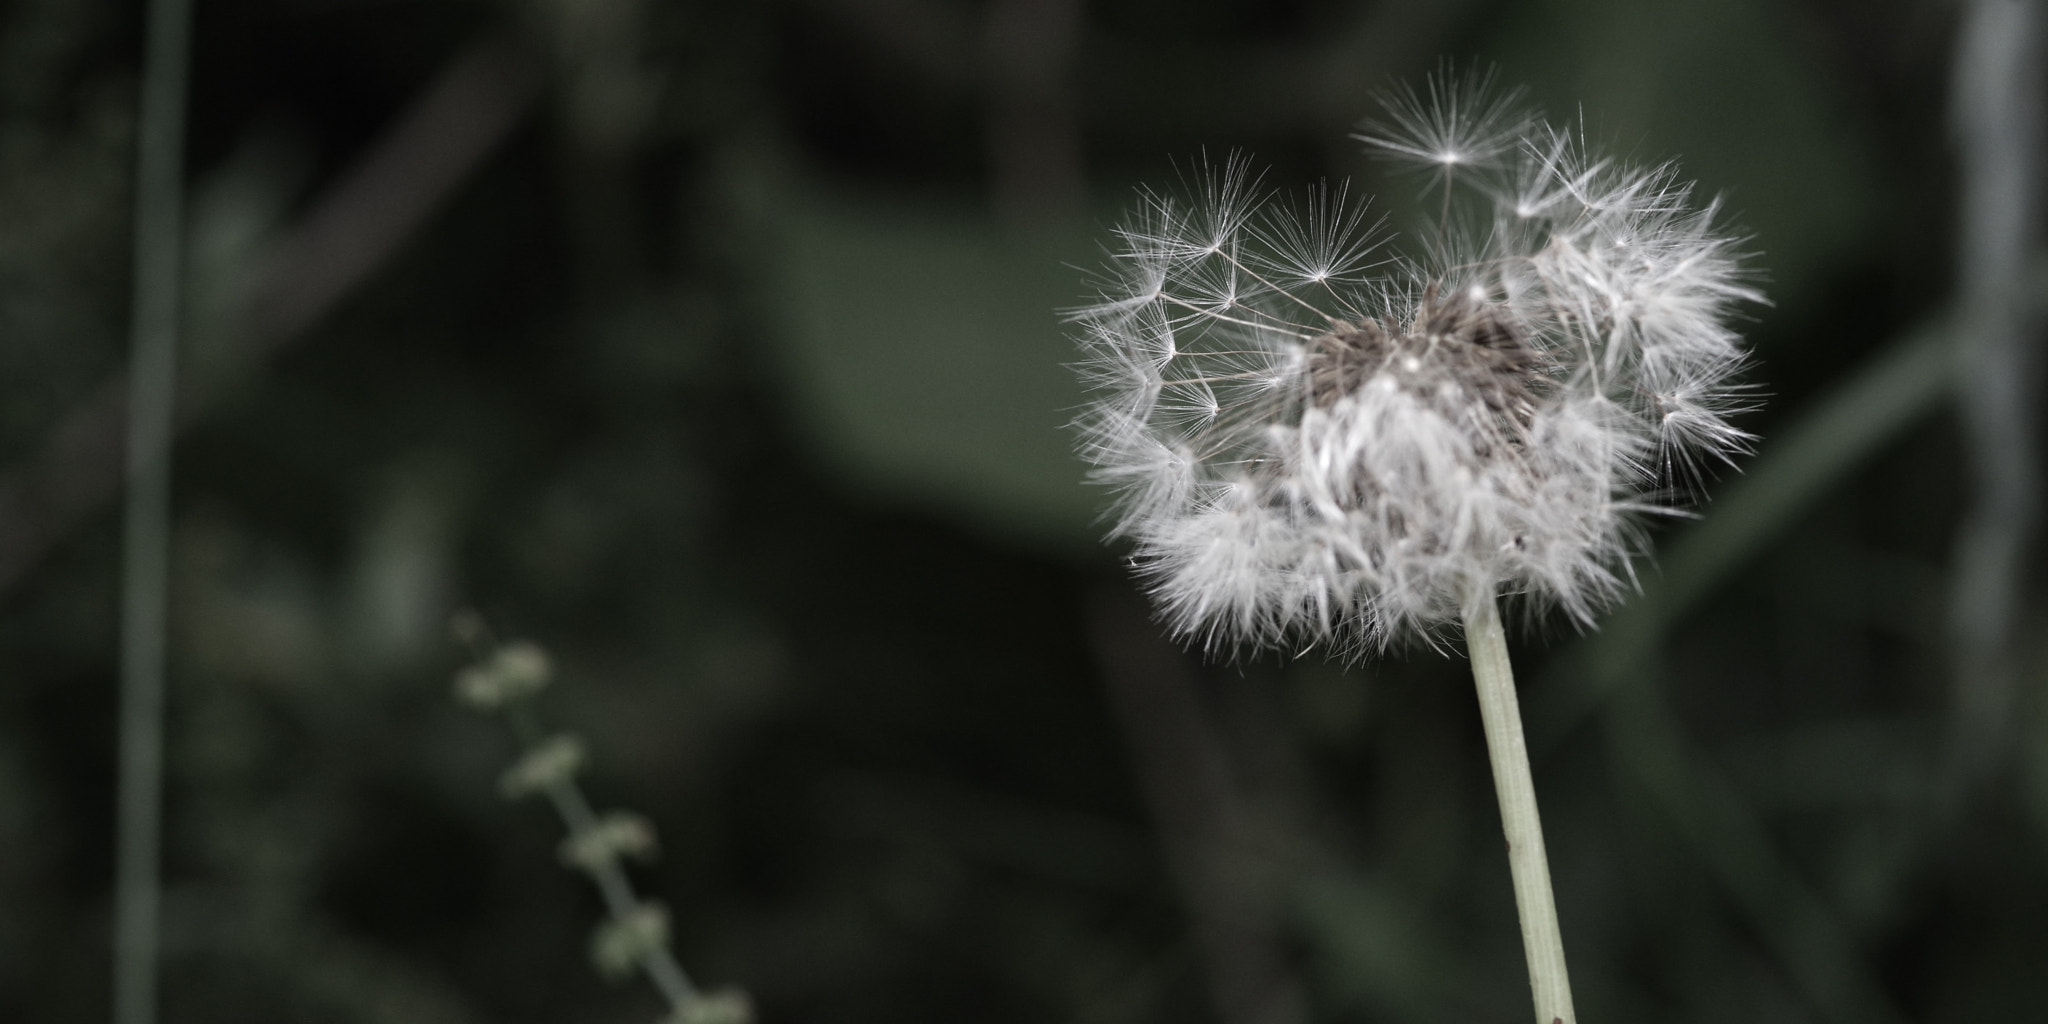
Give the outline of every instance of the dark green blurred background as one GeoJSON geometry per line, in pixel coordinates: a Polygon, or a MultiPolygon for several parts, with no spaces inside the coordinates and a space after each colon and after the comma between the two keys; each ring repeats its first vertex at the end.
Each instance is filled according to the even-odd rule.
{"type": "MultiPolygon", "coordinates": [[[[1813,418],[1949,297],[1957,178],[1944,112],[1955,11],[1936,0],[1360,0],[678,0],[198,0],[189,150],[188,317],[176,460],[163,1008],[165,1021],[651,1022],[661,1008],[646,985],[605,986],[585,960],[597,897],[555,861],[559,828],[541,806],[496,798],[511,740],[449,699],[448,615],[463,607],[552,650],[564,672],[545,714],[590,741],[592,798],[650,816],[665,848],[635,879],[674,911],[678,957],[702,981],[748,988],[768,1022],[1506,1022],[1527,1020],[1527,987],[1488,771],[1464,662],[1423,651],[1344,671],[1313,656],[1210,665],[1159,640],[1102,530],[1063,425],[1080,400],[1056,308],[1078,302],[1107,226],[1140,182],[1168,185],[1201,152],[1251,151],[1275,186],[1350,175],[1399,215],[1416,182],[1381,179],[1346,137],[1378,87],[1477,59],[1634,160],[1677,158],[1748,234],[1771,305],[1752,312],[1762,451],[1699,521],[1660,528],[1643,606],[1593,637],[1539,622],[1516,649],[1580,1012],[1586,1022],[2038,1021],[2048,995],[2048,747],[2040,608],[2020,608],[2009,728],[1980,771],[1951,784],[1950,554],[1971,494],[1964,447],[1938,380],[1874,393],[1855,432],[1813,418]],[[1794,435],[1818,463],[1767,472],[1794,435]],[[1721,540],[1682,548],[1726,510],[1721,540]]],[[[126,343],[139,4],[106,0],[12,0],[0,8],[0,1021],[100,1021],[107,1015],[119,536],[117,389],[126,343]]]]}

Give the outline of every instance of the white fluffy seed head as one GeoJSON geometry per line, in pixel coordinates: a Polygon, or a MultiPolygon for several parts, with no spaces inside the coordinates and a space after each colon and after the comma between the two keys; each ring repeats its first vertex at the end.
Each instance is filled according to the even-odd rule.
{"type": "Polygon", "coordinates": [[[1585,143],[1488,91],[1485,78],[1444,76],[1384,99],[1388,116],[1362,137],[1380,151],[1439,168],[1460,209],[1411,240],[1387,236],[1343,186],[1315,188],[1293,201],[1260,190],[1242,159],[1201,171],[1191,200],[1148,191],[1117,233],[1095,303],[1072,312],[1094,401],[1078,422],[1081,451],[1116,494],[1115,533],[1134,539],[1136,563],[1176,632],[1216,651],[1328,643],[1355,657],[1407,639],[1436,643],[1473,587],[1499,590],[1586,621],[1625,590],[1634,519],[1666,508],[1652,498],[1674,478],[1743,450],[1749,437],[1727,421],[1749,403],[1733,379],[1745,357],[1729,321],[1735,305],[1762,299],[1744,277],[1738,245],[1668,166],[1639,169],[1589,155],[1585,143]],[[1474,240],[1450,236],[1449,223],[1490,225],[1474,240]]]}

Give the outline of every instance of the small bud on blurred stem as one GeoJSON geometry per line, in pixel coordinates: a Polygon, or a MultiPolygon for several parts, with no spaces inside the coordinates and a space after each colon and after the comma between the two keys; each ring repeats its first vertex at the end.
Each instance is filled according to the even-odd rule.
{"type": "Polygon", "coordinates": [[[496,710],[513,701],[528,697],[545,687],[552,678],[552,663],[544,650],[529,642],[520,641],[505,645],[485,660],[458,673],[455,682],[456,693],[463,702],[483,710],[496,710]]]}
{"type": "Polygon", "coordinates": [[[590,951],[592,961],[602,976],[615,981],[625,979],[650,955],[668,943],[669,918],[666,909],[655,903],[642,903],[627,914],[601,923],[593,932],[590,951]]]}
{"type": "Polygon", "coordinates": [[[641,816],[627,812],[609,812],[592,825],[565,838],[560,848],[560,856],[564,864],[587,872],[595,872],[623,857],[650,860],[659,848],[652,824],[641,816]]]}
{"type": "Polygon", "coordinates": [[[586,760],[586,749],[581,739],[564,733],[545,740],[531,748],[505,772],[500,781],[500,792],[508,799],[518,799],[570,781],[582,768],[586,760]]]}

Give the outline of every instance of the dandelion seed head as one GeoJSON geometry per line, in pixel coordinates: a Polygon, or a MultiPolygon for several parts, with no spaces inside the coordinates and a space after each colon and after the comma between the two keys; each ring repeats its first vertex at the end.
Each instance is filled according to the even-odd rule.
{"type": "Polygon", "coordinates": [[[1745,450],[1750,437],[1729,421],[1754,402],[1735,380],[1746,358],[1728,320],[1739,305],[1762,299],[1744,275],[1738,243],[1669,165],[1638,169],[1592,154],[1582,138],[1533,117],[1484,75],[1437,75],[1423,87],[1383,96],[1387,115],[1361,136],[1374,150],[1446,170],[1444,209],[1431,230],[1397,237],[1340,183],[1292,196],[1263,189],[1243,158],[1190,168],[1183,198],[1147,191],[1116,232],[1095,302],[1070,312],[1094,400],[1077,422],[1081,451],[1116,497],[1113,531],[1134,541],[1134,564],[1177,634],[1217,651],[1324,644],[1358,657],[1400,642],[1441,643],[1472,587],[1488,587],[1586,622],[1627,590],[1642,517],[1671,510],[1656,497],[1745,450]]]}

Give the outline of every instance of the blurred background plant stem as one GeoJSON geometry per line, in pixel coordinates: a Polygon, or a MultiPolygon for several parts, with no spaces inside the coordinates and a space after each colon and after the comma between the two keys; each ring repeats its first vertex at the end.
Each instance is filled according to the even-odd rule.
{"type": "Polygon", "coordinates": [[[2028,580],[2026,558],[2038,534],[2041,506],[2039,397],[2042,309],[2030,269],[2040,256],[2044,91],[2048,84],[2042,73],[2044,21],[2037,0],[1970,0],[1962,5],[1949,96],[1951,129],[1959,155],[1958,248],[1954,283],[1960,327],[1959,411],[1974,484],[1969,506],[1957,534],[1950,608],[1955,696],[1948,761],[1950,800],[1958,800],[2008,761],[2020,675],[2019,633],[2028,580]]]}
{"type": "Polygon", "coordinates": [[[170,461],[184,243],[183,168],[190,53],[191,0],[149,0],[134,183],[134,265],[120,644],[120,707],[116,877],[113,932],[113,1018],[117,1024],[153,1024],[157,1016],[161,884],[167,604],[170,537],[170,461]]]}

